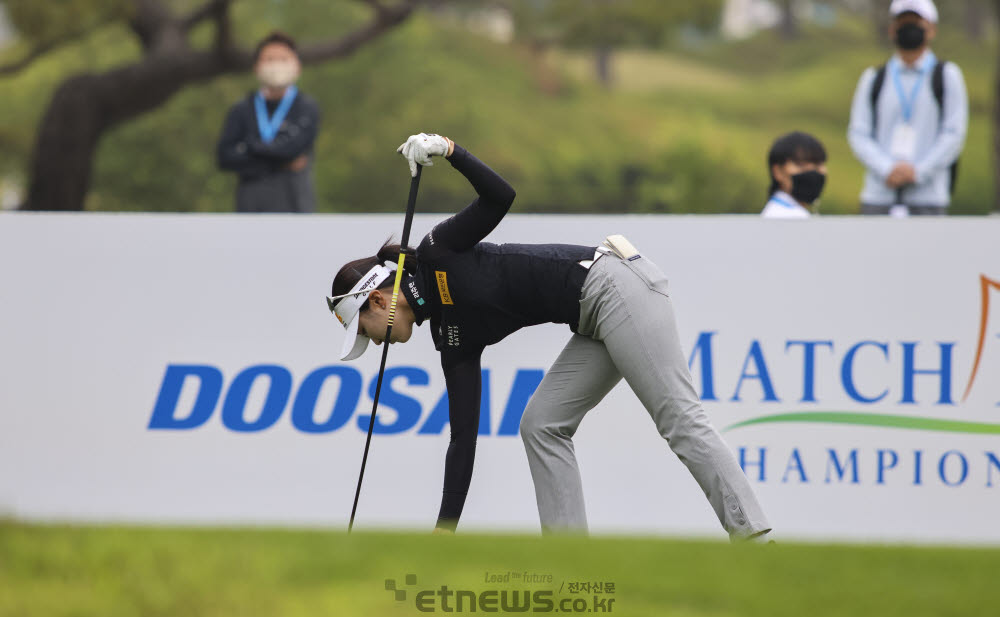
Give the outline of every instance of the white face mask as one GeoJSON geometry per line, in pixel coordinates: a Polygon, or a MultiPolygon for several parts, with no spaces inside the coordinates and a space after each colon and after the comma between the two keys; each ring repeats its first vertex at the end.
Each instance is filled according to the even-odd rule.
{"type": "Polygon", "coordinates": [[[257,70],[257,75],[258,79],[263,86],[270,88],[285,88],[295,83],[298,76],[298,68],[295,62],[289,61],[269,61],[260,64],[257,70]]]}

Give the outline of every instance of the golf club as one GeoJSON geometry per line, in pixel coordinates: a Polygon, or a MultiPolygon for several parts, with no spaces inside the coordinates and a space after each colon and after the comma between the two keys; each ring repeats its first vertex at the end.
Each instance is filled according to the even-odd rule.
{"type": "Polygon", "coordinates": [[[391,301],[380,366],[373,403],[373,408],[370,419],[361,467],[349,523],[348,534],[352,531],[359,499],[377,411],[381,387],[389,349],[391,332],[394,319],[404,266],[405,253],[407,249],[418,189],[422,171],[422,166],[417,165],[416,173],[411,179],[410,187],[399,256],[391,301]]]}

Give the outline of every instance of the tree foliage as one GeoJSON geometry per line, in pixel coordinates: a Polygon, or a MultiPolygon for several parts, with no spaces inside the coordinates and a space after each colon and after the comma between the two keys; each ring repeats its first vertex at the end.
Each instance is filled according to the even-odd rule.
{"type": "MultiPolygon", "coordinates": [[[[694,50],[680,46],[618,54],[622,71],[615,91],[600,89],[586,69],[591,58],[590,47],[549,55],[550,68],[563,82],[557,92],[544,91],[532,74],[534,59],[521,42],[505,46],[432,13],[423,12],[393,34],[361,49],[349,62],[316,63],[304,70],[301,88],[319,102],[325,115],[316,148],[315,180],[320,209],[327,212],[399,212],[408,175],[394,148],[409,133],[428,129],[453,137],[507,177],[518,189],[516,212],[759,212],[767,186],[765,153],[775,136],[793,129],[808,130],[822,139],[830,153],[831,178],[822,206],[823,213],[855,213],[862,172],[844,140],[850,97],[862,69],[886,58],[890,51],[876,44],[869,11],[846,13],[834,28],[818,28],[804,21],[800,38],[788,43],[771,31],[745,41],[711,43],[694,50]]],[[[235,178],[214,168],[214,147],[227,107],[255,87],[251,73],[239,70],[186,86],[162,105],[108,130],[96,151],[93,188],[86,201],[87,210],[231,211],[235,178]]],[[[0,76],[6,115],[0,123],[0,175],[18,180],[31,161],[32,137],[49,100],[66,76],[103,73],[139,62],[145,53],[124,17],[47,55],[16,75],[0,76]]],[[[970,87],[972,123],[953,213],[984,214],[994,199],[991,120],[996,39],[971,43],[954,22],[942,24],[940,52],[961,65],[970,87]]],[[[344,36],[371,23],[371,7],[357,0],[237,0],[230,16],[235,43],[245,47],[275,27],[289,32],[306,44],[344,36]]],[[[462,177],[437,164],[421,188],[420,211],[452,212],[469,201],[470,189],[462,177]]],[[[216,30],[208,19],[190,34],[194,51],[211,52],[216,30]]],[[[20,59],[35,42],[22,42],[0,53],[0,64],[20,59]]],[[[170,2],[174,15],[188,16],[201,4],[170,2]]]]}
{"type": "Polygon", "coordinates": [[[113,20],[128,17],[131,8],[127,0],[65,0],[57,1],[19,0],[6,0],[4,4],[12,23],[22,37],[36,44],[51,43],[73,34],[113,20]]]}
{"type": "MultiPolygon", "coordinates": [[[[24,207],[36,210],[82,210],[90,184],[93,161],[99,143],[107,131],[160,107],[186,87],[227,74],[249,70],[253,52],[234,34],[232,8],[237,0],[200,0],[196,2],[160,0],[72,0],[57,3],[19,0],[10,6],[12,20],[30,42],[30,51],[17,61],[0,67],[0,73],[16,73],[53,50],[110,21],[124,21],[142,51],[141,58],[100,73],[88,71],[67,76],[53,94],[39,126],[31,164],[28,194],[24,207]],[[213,31],[209,48],[200,47],[193,41],[193,32],[203,23],[211,24],[213,31]]],[[[371,19],[357,28],[302,45],[298,54],[306,66],[344,57],[407,20],[419,0],[397,0],[390,5],[378,0],[357,0],[371,9],[371,19]]]]}
{"type": "Polygon", "coordinates": [[[569,48],[594,50],[596,54],[596,71],[599,80],[606,86],[611,84],[611,52],[624,46],[654,46],[662,44],[669,36],[685,25],[706,29],[716,25],[724,0],[673,0],[669,2],[654,0],[510,0],[507,4],[515,20],[518,36],[536,46],[558,45],[569,48]]]}
{"type": "Polygon", "coordinates": [[[674,0],[667,2],[656,0],[511,0],[508,5],[514,16],[519,36],[540,41],[572,47],[584,48],[658,45],[681,25],[692,25],[702,28],[709,28],[717,24],[723,0],[674,0]]]}

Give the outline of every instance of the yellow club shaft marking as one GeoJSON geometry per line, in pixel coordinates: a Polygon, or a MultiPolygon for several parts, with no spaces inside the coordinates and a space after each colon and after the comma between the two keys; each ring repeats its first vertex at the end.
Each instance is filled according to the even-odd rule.
{"type": "Polygon", "coordinates": [[[388,322],[390,328],[393,324],[396,310],[398,295],[400,289],[404,263],[405,259],[405,255],[400,251],[397,267],[390,307],[388,322]]]}

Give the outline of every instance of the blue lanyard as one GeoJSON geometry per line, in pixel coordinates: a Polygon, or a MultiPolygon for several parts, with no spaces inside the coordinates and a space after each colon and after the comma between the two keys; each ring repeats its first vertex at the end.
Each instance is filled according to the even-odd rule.
{"type": "Polygon", "coordinates": [[[297,95],[297,88],[294,86],[289,86],[282,99],[273,116],[269,119],[267,113],[266,105],[263,96],[258,92],[254,100],[256,116],[259,131],[261,138],[265,143],[269,143],[273,141],[286,117],[297,95]]]}
{"type": "Polygon", "coordinates": [[[895,87],[900,103],[904,121],[908,124],[911,122],[915,105],[927,71],[926,64],[920,69],[918,77],[908,98],[905,94],[901,77],[901,60],[894,63],[892,74],[895,87]]]}
{"type": "Polygon", "coordinates": [[[773,201],[787,208],[793,209],[797,209],[797,206],[792,204],[776,195],[771,197],[771,201],[773,201]]]}

